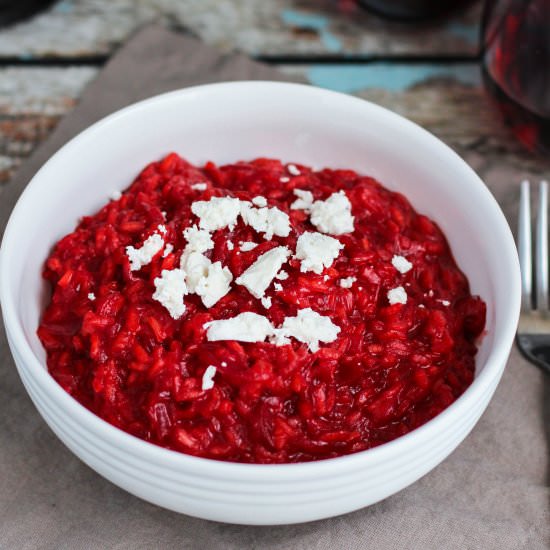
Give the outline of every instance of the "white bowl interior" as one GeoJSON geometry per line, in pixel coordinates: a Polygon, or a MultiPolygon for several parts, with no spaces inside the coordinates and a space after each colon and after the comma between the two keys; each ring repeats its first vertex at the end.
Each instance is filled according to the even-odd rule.
{"type": "Polygon", "coordinates": [[[6,233],[4,261],[10,261],[9,284],[12,296],[18,296],[17,312],[29,346],[43,365],[45,354],[35,333],[47,291],[41,277],[42,264],[54,242],[74,228],[80,216],[93,213],[106,202],[113,191],[125,189],[146,164],[174,150],[196,164],[211,160],[220,163],[265,156],[321,167],[350,168],[378,179],[387,187],[402,192],[418,210],[437,221],[447,236],[458,264],[469,278],[473,292],[481,295],[488,305],[487,335],[483,340],[478,358],[478,368],[482,368],[492,348],[499,321],[495,315],[495,304],[509,299],[510,280],[502,270],[503,237],[494,221],[499,214],[483,186],[468,168],[436,139],[407,121],[371,104],[350,98],[299,86],[260,83],[252,87],[236,84],[218,86],[167,95],[160,100],[154,98],[111,116],[81,135],[45,165],[18,204],[11,225],[17,227],[17,236],[6,233]]]}

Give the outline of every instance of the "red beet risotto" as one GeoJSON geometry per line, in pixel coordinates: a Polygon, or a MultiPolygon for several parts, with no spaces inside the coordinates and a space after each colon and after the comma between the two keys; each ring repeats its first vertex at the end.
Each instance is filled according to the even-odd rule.
{"type": "Polygon", "coordinates": [[[444,235],[433,221],[416,212],[402,195],[387,190],[376,181],[349,170],[319,170],[264,158],[220,167],[210,162],[200,169],[172,153],[161,161],[150,164],[124,193],[118,193],[95,215],[83,218],[74,231],[59,241],[45,263],[44,278],[51,284],[52,296],[37,332],[47,352],[48,369],[57,382],[78,401],[106,421],[139,438],[183,453],[222,460],[255,463],[280,463],[309,461],[349,454],[391,441],[428,421],[455,401],[473,381],[477,340],[485,326],[485,303],[470,293],[468,281],[455,262],[444,235]]]}

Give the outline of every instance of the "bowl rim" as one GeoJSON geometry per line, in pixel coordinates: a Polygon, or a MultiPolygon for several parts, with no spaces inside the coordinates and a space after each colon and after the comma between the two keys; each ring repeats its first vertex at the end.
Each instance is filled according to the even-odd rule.
{"type": "Polygon", "coordinates": [[[120,109],[102,118],[77,134],[52,155],[33,176],[16,203],[6,226],[0,249],[0,299],[6,332],[29,372],[50,399],[55,399],[65,412],[69,410],[81,425],[119,449],[175,471],[193,471],[211,478],[264,480],[273,476],[282,482],[314,477],[338,471],[349,471],[386,461],[407,451],[444,428],[446,423],[454,417],[458,418],[497,383],[504,369],[516,330],[520,307],[520,279],[519,262],[512,233],[498,203],[484,183],[468,164],[447,145],[422,127],[390,110],[360,98],[304,84],[260,80],[255,82],[245,80],[200,85],[184,88],[153,96],[120,109]],[[478,373],[473,382],[458,399],[428,422],[408,433],[384,444],[348,455],[308,462],[277,464],[240,463],[193,456],[156,445],[129,434],[107,422],[83,406],[57,383],[27,344],[23,328],[18,319],[16,300],[8,288],[9,254],[16,249],[16,231],[19,220],[23,218],[25,208],[31,203],[33,190],[41,186],[41,176],[78,145],[119,120],[161,102],[207,91],[225,92],[243,89],[246,93],[266,91],[277,87],[280,94],[309,94],[312,100],[346,102],[349,108],[366,110],[402,127],[426,147],[434,148],[478,189],[477,201],[482,200],[495,230],[501,234],[503,244],[500,269],[507,272],[510,282],[501,330],[497,333],[482,370],[478,373]]]}

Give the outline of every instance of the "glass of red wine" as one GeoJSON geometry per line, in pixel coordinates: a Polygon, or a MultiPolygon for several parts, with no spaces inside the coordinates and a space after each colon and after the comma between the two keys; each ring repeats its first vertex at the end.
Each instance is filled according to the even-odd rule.
{"type": "Polygon", "coordinates": [[[550,153],[550,0],[487,0],[482,23],[483,57],[482,64],[484,81],[487,89],[502,114],[505,121],[520,141],[531,151],[546,154],[550,153]]]}
{"type": "Polygon", "coordinates": [[[359,5],[380,15],[398,20],[418,20],[441,17],[453,11],[470,3],[473,0],[358,0],[359,5]]]}

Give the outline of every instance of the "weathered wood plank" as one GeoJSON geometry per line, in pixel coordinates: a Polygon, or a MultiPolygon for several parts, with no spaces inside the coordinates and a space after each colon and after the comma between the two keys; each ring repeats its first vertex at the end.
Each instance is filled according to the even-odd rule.
{"type": "Polygon", "coordinates": [[[86,55],[109,54],[139,26],[154,19],[159,19],[169,26],[183,27],[203,40],[225,51],[240,50],[256,56],[321,55],[361,55],[365,56],[406,55],[473,55],[477,50],[480,5],[475,5],[457,18],[430,25],[408,25],[389,23],[358,8],[351,11],[341,11],[338,0],[139,0],[62,0],[48,10],[29,21],[0,31],[0,56],[28,57],[57,56],[74,57],[86,55]]]}
{"type": "MultiPolygon", "coordinates": [[[[550,176],[550,168],[547,161],[528,154],[503,126],[482,89],[476,64],[434,65],[377,64],[355,66],[322,65],[296,66],[281,66],[281,70],[306,77],[314,84],[354,94],[387,107],[413,120],[434,133],[465,157],[496,193],[504,187],[497,185],[503,178],[519,182],[523,177],[535,180],[550,176]]],[[[93,77],[95,69],[85,68],[43,69],[14,68],[0,70],[0,84],[10,79],[12,88],[0,87],[0,182],[7,182],[17,166],[54,127],[60,116],[72,108],[86,83],[93,77]]],[[[498,196],[501,203],[515,204],[515,196],[498,196]]]]}
{"type": "Polygon", "coordinates": [[[23,159],[31,153],[39,142],[46,138],[57,123],[60,117],[73,108],[84,87],[99,69],[87,67],[72,67],[62,69],[28,68],[8,68],[0,70],[0,184],[8,182],[23,159]]]}

